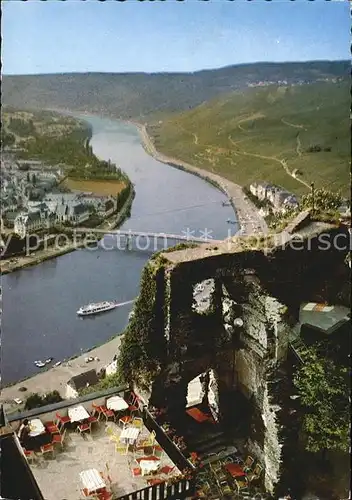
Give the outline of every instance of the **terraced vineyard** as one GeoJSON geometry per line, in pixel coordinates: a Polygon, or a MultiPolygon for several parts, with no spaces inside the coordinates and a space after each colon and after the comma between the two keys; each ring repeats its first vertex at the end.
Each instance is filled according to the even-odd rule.
{"type": "Polygon", "coordinates": [[[326,187],[332,190],[341,190],[345,196],[350,196],[350,142],[349,119],[350,87],[348,82],[340,81],[287,87],[279,86],[258,87],[239,92],[234,92],[214,101],[207,102],[190,111],[172,115],[162,121],[152,123],[147,127],[157,149],[165,154],[219,174],[241,185],[246,185],[254,181],[267,181],[275,183],[299,194],[305,193],[312,182],[318,187],[326,187]]]}

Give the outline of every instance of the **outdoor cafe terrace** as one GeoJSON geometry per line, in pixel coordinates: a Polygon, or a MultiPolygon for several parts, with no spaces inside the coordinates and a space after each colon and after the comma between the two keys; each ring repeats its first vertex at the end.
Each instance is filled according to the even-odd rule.
{"type": "Polygon", "coordinates": [[[140,400],[127,390],[114,388],[102,393],[97,393],[29,411],[20,415],[7,417],[10,425],[16,433],[24,418],[28,418],[30,425],[30,438],[25,445],[18,444],[25,457],[45,500],[77,500],[87,498],[94,498],[103,500],[162,499],[180,499],[191,497],[193,488],[192,467],[180,451],[168,440],[140,400]]]}

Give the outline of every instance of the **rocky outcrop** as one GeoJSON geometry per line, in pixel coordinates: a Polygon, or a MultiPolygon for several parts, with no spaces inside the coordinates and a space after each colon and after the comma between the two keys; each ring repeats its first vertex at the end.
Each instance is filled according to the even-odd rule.
{"type": "MultiPolygon", "coordinates": [[[[309,301],[329,301],[337,292],[326,286],[336,276],[341,276],[341,269],[346,267],[344,260],[348,250],[334,245],[337,237],[349,232],[342,228],[314,223],[312,227],[304,227],[300,238],[301,248],[292,245],[292,234],[280,246],[266,240],[240,239],[234,241],[165,253],[158,257],[159,269],[150,275],[161,275],[164,281],[158,285],[163,292],[147,299],[153,304],[159,303],[159,308],[153,308],[154,316],[159,310],[165,327],[159,333],[165,343],[165,356],[159,359],[159,369],[151,375],[150,402],[153,406],[168,407],[176,421],[183,418],[187,401],[188,383],[202,374],[202,395],[207,398],[216,421],[231,423],[230,406],[232,394],[239,393],[247,400],[250,411],[246,446],[264,466],[264,482],[268,491],[273,491],[280,478],[282,467],[279,415],[281,408],[273,396],[272,382],[278,375],[286,361],[291,333],[298,320],[300,302],[309,301]],[[207,280],[212,283],[206,308],[194,307],[194,290],[207,280]],[[320,247],[323,230],[325,247],[320,247]]],[[[144,309],[146,317],[143,323],[148,325],[148,308],[144,309]]],[[[139,342],[139,347],[145,356],[146,350],[139,342]]],[[[157,342],[157,334],[153,332],[153,342],[157,342]]],[[[142,344],[148,340],[141,336],[142,344]]]]}

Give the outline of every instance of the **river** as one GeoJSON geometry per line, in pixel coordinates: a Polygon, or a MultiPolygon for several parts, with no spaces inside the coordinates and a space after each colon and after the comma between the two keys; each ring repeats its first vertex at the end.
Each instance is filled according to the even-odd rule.
{"type": "MultiPolygon", "coordinates": [[[[54,361],[66,359],[105,341],[125,328],[133,305],[127,305],[96,317],[78,318],[75,311],[82,305],[93,301],[108,300],[128,301],[138,295],[140,274],[151,253],[147,251],[108,250],[112,244],[93,250],[79,250],[33,267],[20,270],[2,277],[3,299],[1,376],[3,386],[37,373],[34,361],[53,357],[54,361]]],[[[227,218],[235,219],[232,208],[221,206],[226,196],[200,178],[156,161],[144,151],[138,131],[133,124],[91,116],[83,116],[93,127],[92,145],[94,153],[102,159],[111,160],[124,170],[135,185],[136,194],[130,217],[120,229],[147,232],[162,232],[178,234],[188,230],[200,238],[205,231],[216,240],[235,233],[237,225],[228,226],[227,218]]]]}

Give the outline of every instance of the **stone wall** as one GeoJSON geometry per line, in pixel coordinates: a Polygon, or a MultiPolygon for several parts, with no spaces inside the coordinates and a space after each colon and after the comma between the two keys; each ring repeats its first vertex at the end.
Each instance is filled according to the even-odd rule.
{"type": "MultiPolygon", "coordinates": [[[[306,247],[299,251],[293,248],[275,248],[266,253],[256,248],[234,248],[207,245],[194,249],[164,253],[160,258],[164,271],[159,274],[164,276],[164,326],[163,339],[166,343],[167,357],[152,381],[150,402],[154,406],[167,406],[177,418],[183,416],[187,401],[188,382],[201,374],[212,371],[213,400],[215,414],[222,418],[223,402],[233,391],[240,391],[251,404],[251,423],[247,438],[248,449],[264,466],[264,479],[266,488],[271,492],[280,478],[281,460],[278,417],[279,407],[273,403],[271,380],[280,370],[287,356],[290,332],[297,322],[300,301],[329,300],[331,290],[326,286],[343,263],[346,253],[332,246],[327,251],[320,251],[316,233],[306,247]],[[213,284],[209,307],[204,311],[194,307],[194,287],[205,280],[213,280],[213,284]]],[[[330,235],[332,239],[341,229],[332,228],[330,235]]],[[[158,341],[154,334],[153,342],[158,341]]]]}

